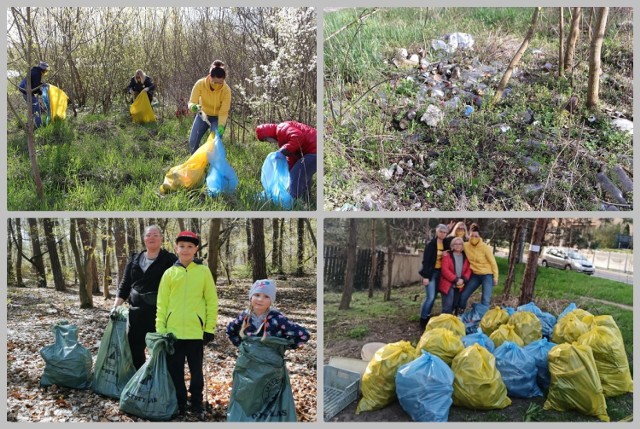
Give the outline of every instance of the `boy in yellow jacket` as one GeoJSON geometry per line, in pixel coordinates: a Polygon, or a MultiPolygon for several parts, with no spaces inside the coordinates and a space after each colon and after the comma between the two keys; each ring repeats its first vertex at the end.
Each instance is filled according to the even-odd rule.
{"type": "Polygon", "coordinates": [[[167,366],[175,387],[180,416],[185,414],[187,402],[187,391],[184,378],[184,363],[186,358],[191,376],[189,390],[191,394],[191,409],[195,414],[203,411],[202,403],[204,382],[203,377],[203,346],[214,339],[218,309],[218,301],[216,287],[210,270],[199,260],[194,258],[200,243],[198,235],[190,231],[183,231],[177,236],[175,250],[179,260],[163,274],[158,291],[156,319],[156,331],[163,334],[172,333],[177,337],[173,355],[167,355],[167,366]]]}
{"type": "Polygon", "coordinates": [[[212,63],[209,75],[198,80],[193,87],[188,106],[191,111],[196,113],[190,134],[189,141],[190,150],[191,154],[195,153],[199,146],[202,138],[209,129],[212,132],[217,132],[221,138],[225,130],[226,124],[231,103],[231,89],[225,82],[226,76],[226,72],[222,61],[217,60],[212,63]]]}
{"type": "Polygon", "coordinates": [[[468,299],[477,288],[482,285],[481,303],[489,307],[491,298],[493,287],[497,285],[499,272],[495,258],[491,247],[482,241],[478,225],[474,223],[470,228],[470,235],[469,241],[464,243],[464,252],[469,261],[472,273],[470,280],[466,285],[460,297],[459,305],[457,313],[460,314],[466,309],[468,299]]]}

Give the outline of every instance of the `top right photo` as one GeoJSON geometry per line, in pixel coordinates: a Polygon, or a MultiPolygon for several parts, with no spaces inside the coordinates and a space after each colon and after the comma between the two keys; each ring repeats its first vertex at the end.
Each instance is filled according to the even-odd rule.
{"type": "Polygon", "coordinates": [[[633,8],[586,7],[462,8],[345,8],[324,10],[324,210],[335,211],[629,211],[633,210],[633,8]]]}

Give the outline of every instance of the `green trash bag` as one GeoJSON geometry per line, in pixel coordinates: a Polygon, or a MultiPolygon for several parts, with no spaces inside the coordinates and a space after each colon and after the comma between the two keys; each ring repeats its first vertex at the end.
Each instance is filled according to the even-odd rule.
{"type": "Polygon", "coordinates": [[[294,344],[291,340],[275,337],[265,337],[263,342],[261,337],[247,337],[241,342],[233,374],[233,384],[227,416],[227,421],[234,422],[296,422],[297,420],[291,386],[284,359],[284,354],[287,346],[294,344]]]}
{"type": "Polygon", "coordinates": [[[96,393],[119,399],[126,384],[136,371],[132,360],[132,356],[127,336],[127,325],[128,309],[122,306],[118,306],[115,319],[110,319],[102,337],[95,365],[91,388],[96,393]]]}
{"type": "Polygon", "coordinates": [[[46,364],[43,374],[40,380],[40,386],[49,386],[54,385],[80,389],[86,389],[90,387],[91,383],[91,379],[92,359],[90,351],[78,343],[77,338],[77,327],[62,319],[53,326],[53,330],[55,337],[55,343],[44,347],[39,351],[46,364]]]}
{"type": "Polygon", "coordinates": [[[170,420],[178,411],[178,406],[175,388],[169,373],[165,355],[174,353],[173,345],[177,338],[172,334],[147,333],[145,339],[147,347],[151,350],[151,357],[132,377],[125,386],[120,397],[119,407],[121,411],[143,418],[155,421],[170,420]]]}

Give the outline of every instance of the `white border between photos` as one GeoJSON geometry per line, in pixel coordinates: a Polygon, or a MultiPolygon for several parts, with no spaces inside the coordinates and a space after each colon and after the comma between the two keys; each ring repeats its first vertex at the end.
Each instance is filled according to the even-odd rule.
{"type": "MultiPolygon", "coordinates": [[[[317,268],[317,372],[318,376],[317,421],[312,423],[296,423],[294,427],[326,427],[365,428],[372,425],[381,427],[391,422],[355,423],[327,423],[322,421],[322,368],[324,360],[323,345],[323,276],[324,220],[328,218],[444,218],[461,217],[459,212],[325,212],[323,201],[323,163],[319,163],[317,175],[317,210],[306,212],[168,212],[162,212],[163,217],[175,218],[182,217],[211,218],[240,217],[289,218],[312,217],[316,219],[317,255],[318,259],[317,268]]],[[[248,6],[315,7],[317,14],[317,65],[317,128],[319,132],[319,159],[323,159],[323,118],[324,72],[322,41],[323,37],[323,7],[390,7],[389,1],[369,0],[325,0],[305,1],[259,0],[235,1],[222,0],[211,5],[215,7],[248,6]]],[[[9,217],[157,217],[159,212],[7,212],[7,178],[6,121],[1,121],[0,129],[4,138],[0,147],[0,171],[4,172],[0,180],[0,225],[5,225],[9,217]]],[[[635,6],[632,0],[572,1],[525,0],[521,1],[507,0],[460,0],[451,5],[425,0],[400,0],[393,7],[418,7],[441,6],[454,7],[559,6],[635,6]]],[[[464,217],[503,218],[530,217],[561,218],[587,217],[596,218],[632,218],[635,225],[640,225],[636,209],[630,212],[484,212],[480,211],[464,212],[464,217]]],[[[168,1],[119,1],[105,0],[98,6],[119,6],[142,7],[177,6],[182,7],[195,6],[194,2],[168,1]]],[[[6,387],[7,350],[6,305],[1,305],[0,310],[2,324],[0,330],[0,351],[3,357],[0,367],[0,379],[6,387]]],[[[0,269],[3,281],[0,296],[5,304],[7,300],[6,288],[7,278],[6,251],[7,227],[1,226],[0,231],[0,269]]],[[[81,7],[97,6],[97,2],[85,1],[50,1],[36,0],[28,2],[21,1],[12,6],[28,6],[53,7],[58,6],[81,7]]],[[[640,83],[638,67],[638,50],[640,31],[634,31],[634,88],[640,83]]],[[[5,17],[2,24],[4,48],[0,54],[0,70],[6,75],[6,40],[7,22],[5,17]]],[[[0,116],[7,118],[6,93],[6,79],[0,82],[3,95],[0,105],[0,116]]],[[[7,423],[7,388],[2,388],[0,395],[3,422],[7,423]]],[[[640,317],[634,316],[634,342],[639,345],[640,317]]],[[[634,292],[634,312],[638,314],[640,293],[637,288],[634,292]]],[[[221,423],[226,427],[256,427],[251,424],[221,423]]],[[[465,427],[470,423],[457,422],[444,424],[448,427],[465,427]]],[[[640,347],[634,349],[633,357],[634,363],[640,362],[640,347]]],[[[638,8],[634,8],[633,27],[638,30],[638,8]]],[[[636,115],[639,110],[640,99],[634,96],[633,110],[636,115]]],[[[640,249],[640,234],[634,234],[634,248],[640,249]]],[[[131,425],[131,423],[104,423],[115,428],[131,425]]],[[[634,415],[637,416],[640,406],[634,393],[634,415]]],[[[494,423],[472,423],[473,426],[490,428],[494,423]]],[[[634,158],[633,171],[640,171],[640,160],[634,158]]],[[[640,285],[640,272],[634,272],[634,285],[640,285]]],[[[13,427],[26,427],[27,423],[8,423],[13,427]]],[[[528,423],[527,427],[536,426],[541,427],[548,423],[528,423]]],[[[634,194],[638,195],[640,179],[634,185],[634,194]]],[[[181,423],[180,425],[201,425],[205,423],[181,423]]],[[[558,423],[564,426],[578,425],[578,423],[558,423]]],[[[638,136],[633,143],[636,153],[638,136]]],[[[635,382],[635,390],[637,393],[640,382],[635,382]]],[[[146,423],[154,428],[160,423],[146,423]]],[[[412,423],[405,422],[402,426],[409,427],[412,423]]],[[[510,425],[524,426],[514,421],[510,425]]],[[[622,426],[622,423],[610,423],[614,426],[622,426]]],[[[275,427],[277,424],[262,424],[275,427]]]]}

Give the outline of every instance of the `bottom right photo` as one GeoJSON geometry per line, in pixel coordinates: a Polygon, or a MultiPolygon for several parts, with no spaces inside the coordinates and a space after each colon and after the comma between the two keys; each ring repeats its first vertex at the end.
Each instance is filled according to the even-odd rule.
{"type": "Polygon", "coordinates": [[[623,218],[343,218],[324,219],[323,300],[324,316],[323,415],[326,422],[414,421],[419,422],[610,422],[633,421],[633,221],[623,218]]]}

